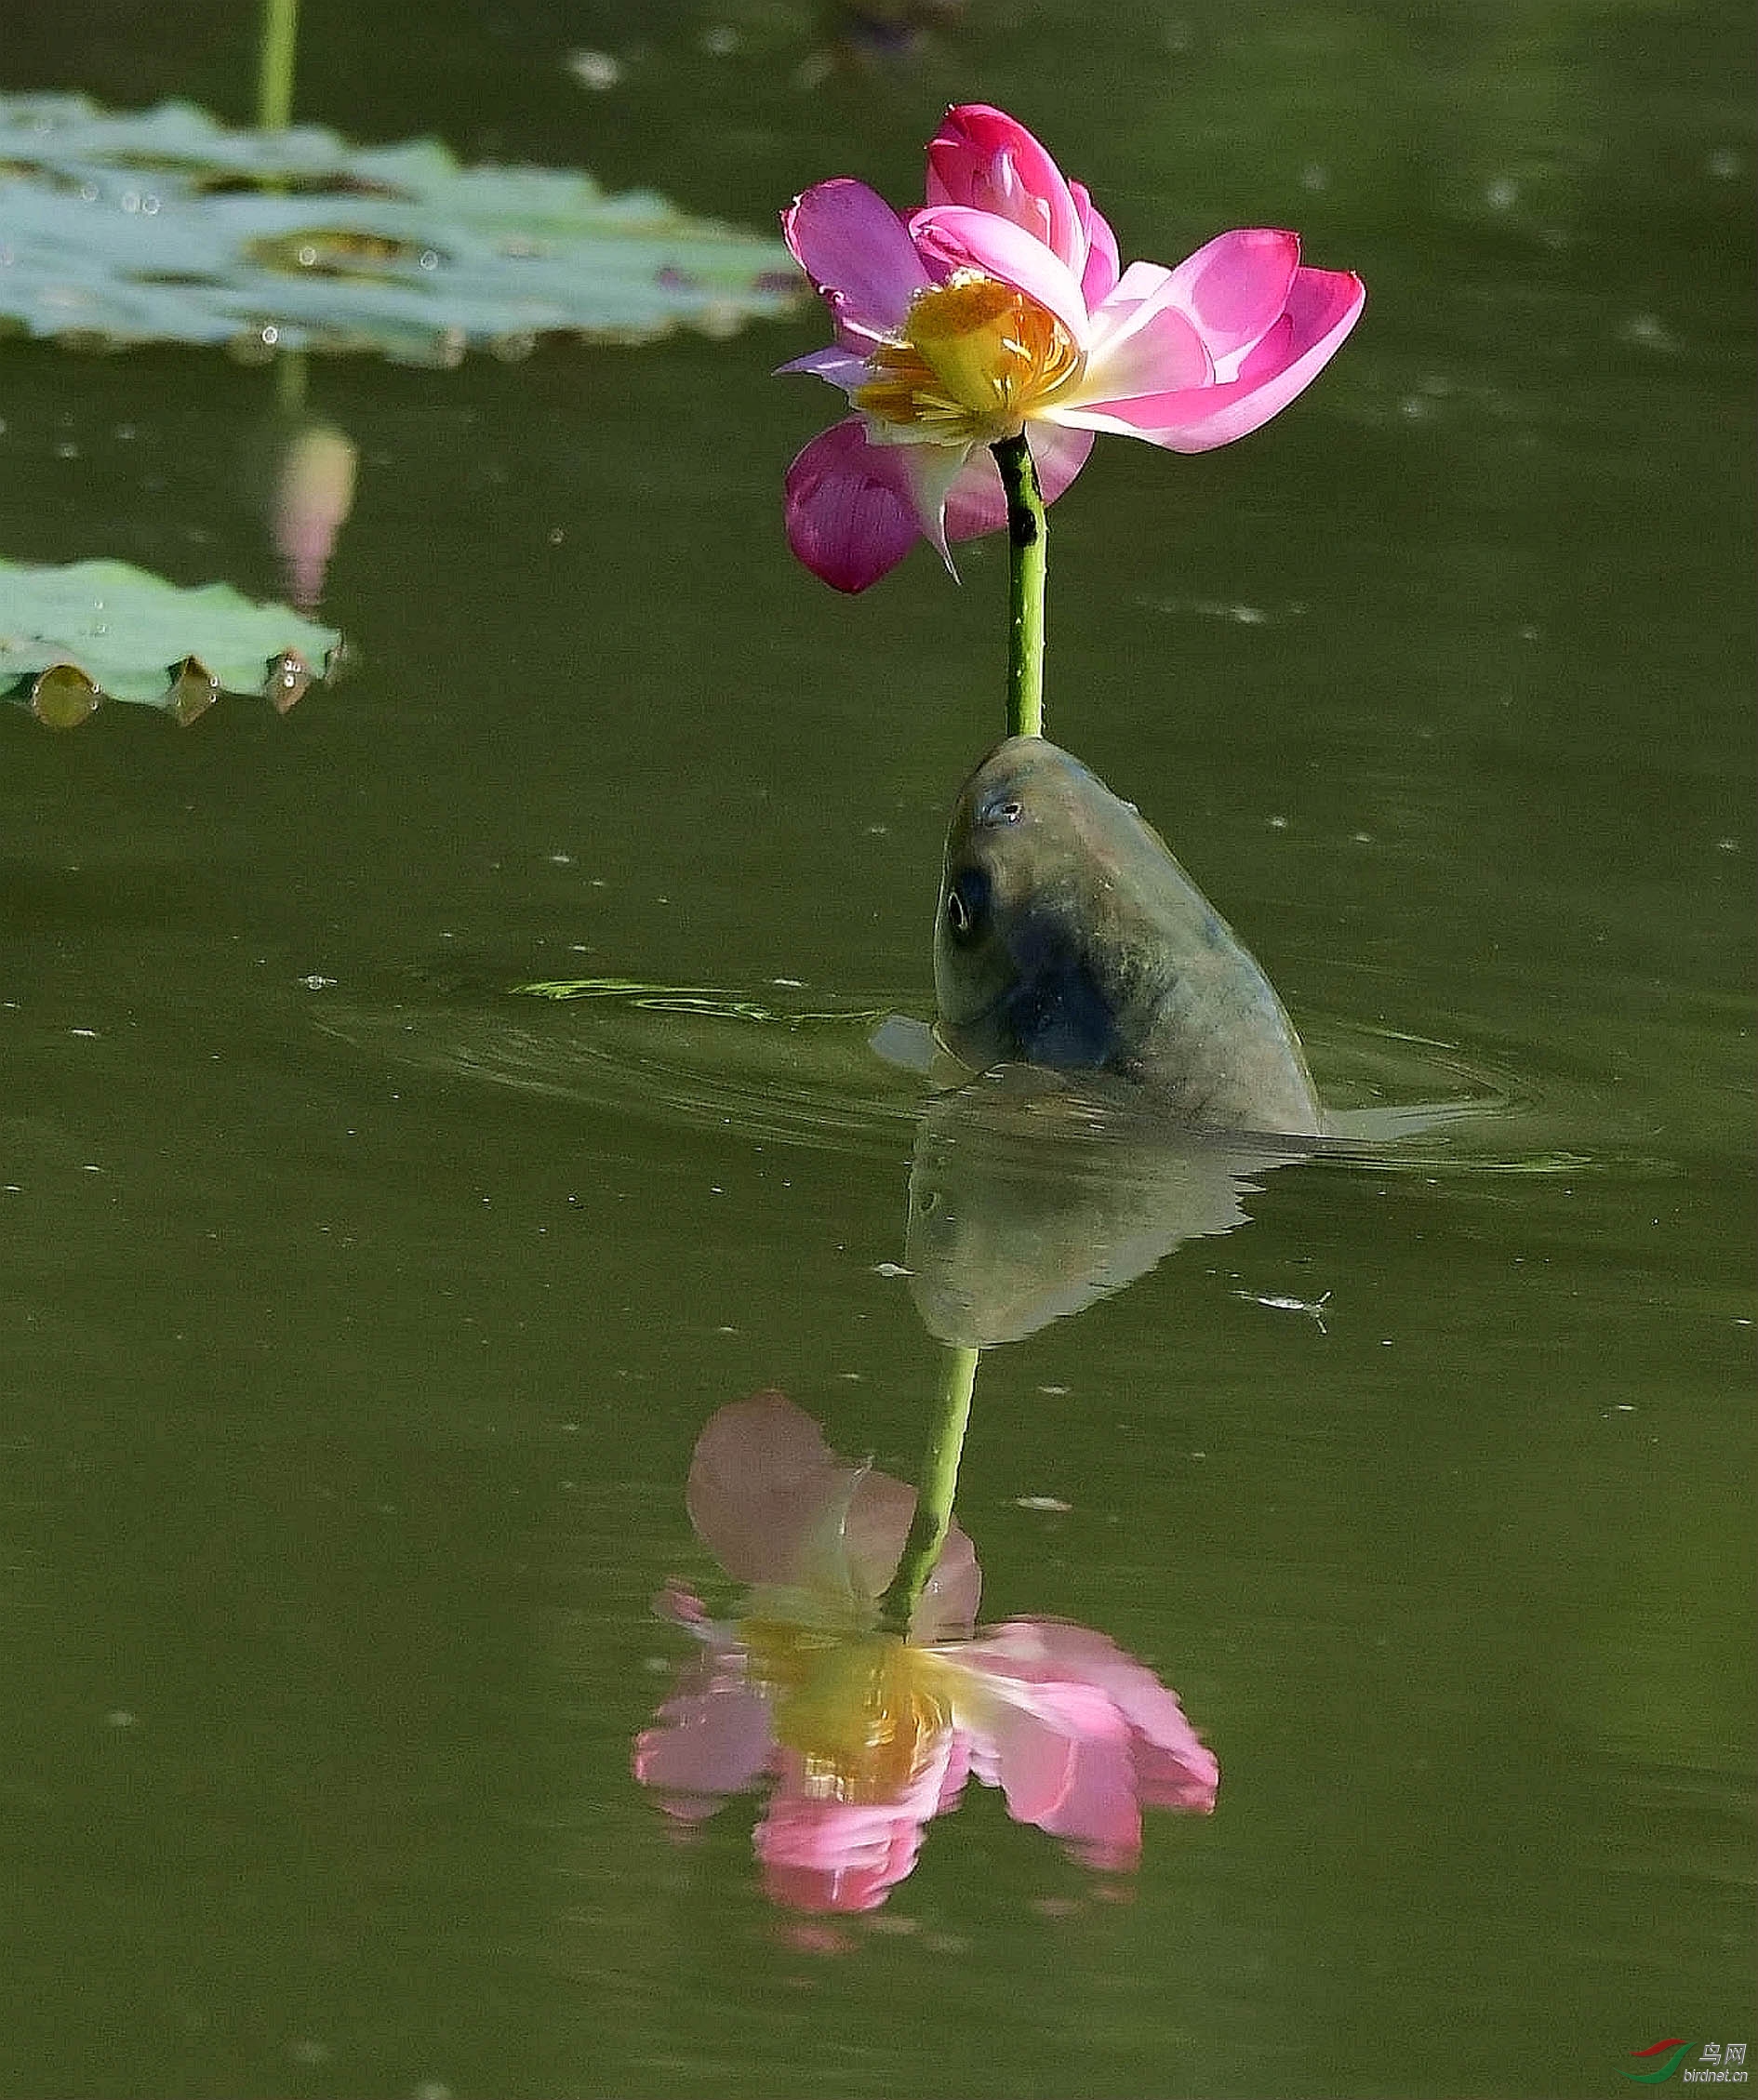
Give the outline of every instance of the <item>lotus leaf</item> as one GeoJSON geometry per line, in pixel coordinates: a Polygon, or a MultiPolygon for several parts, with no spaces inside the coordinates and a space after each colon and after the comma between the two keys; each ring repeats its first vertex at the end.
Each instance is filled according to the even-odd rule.
{"type": "Polygon", "coordinates": [[[461,166],[434,140],[362,149],[316,126],[270,131],[231,130],[192,105],[172,101],[133,115],[105,113],[76,94],[0,95],[0,315],[33,334],[107,346],[162,340],[226,345],[264,355],[274,347],[334,352],[377,350],[402,363],[452,365],[473,346],[518,356],[549,333],[638,342],[686,325],[715,334],[791,305],[800,278],[780,244],[713,222],[688,219],[649,192],[607,196],[581,171],[461,166]]]}
{"type": "Polygon", "coordinates": [[[265,695],[284,711],[327,668],[341,636],[281,605],[255,604],[223,583],[185,589],[120,561],[94,560],[65,566],[25,566],[0,561],[0,696],[21,701],[51,726],[70,727],[87,717],[104,697],[161,708],[186,723],[206,711],[222,691],[265,695]]]}

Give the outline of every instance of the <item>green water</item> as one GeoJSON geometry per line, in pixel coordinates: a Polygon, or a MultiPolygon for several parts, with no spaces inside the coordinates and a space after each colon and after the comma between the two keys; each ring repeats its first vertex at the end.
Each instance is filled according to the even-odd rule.
{"type": "MultiPolygon", "coordinates": [[[[230,700],[191,729],[117,706],[66,737],[4,717],[5,1375],[0,1412],[0,2092],[34,2095],[630,2095],[713,2100],[1609,2093],[1650,2041],[1758,2042],[1751,1983],[1751,53],[1740,10],[1608,0],[1503,8],[970,7],[890,71],[817,66],[828,35],[806,8],[439,7],[406,50],[399,9],[307,7],[298,107],[364,138],[437,128],[463,153],[576,163],[753,225],[809,179],[856,170],[905,198],[941,104],[979,95],[1016,109],[1094,188],[1131,254],[1173,260],[1223,224],[1296,223],[1314,261],[1364,272],[1368,315],[1311,394],[1249,442],[1194,461],[1109,444],[1054,515],[1048,727],[1147,813],[1269,968],[1334,1089],[1372,1065],[1404,1099],[1447,1073],[1507,1107],[1431,1158],[1278,1168],[1232,1236],[1192,1240],[1130,1289],[984,1359],[960,1495],[993,1615],[1059,1614],[1103,1629],[1174,1683],[1223,1774],[1212,1819],[1150,1815],[1139,1873],[1102,1887],[975,1788],[883,1911],[815,1933],[763,1903],[739,1805],[681,1847],[629,1775],[629,1750],[684,1643],[647,1614],[666,1577],[713,1580],[681,1504],[691,1443],[720,1403],[779,1384],[846,1451],[911,1469],[939,1372],[899,1262],[918,1093],[843,1036],[507,999],[521,979],[598,976],[925,1016],[939,836],[955,784],[1000,726],[1003,551],[973,547],[955,590],[924,552],[863,601],[841,602],[792,565],[779,534],[779,473],[834,397],[768,369],[818,342],[819,323],[420,373],[359,360],[314,366],[312,401],[359,446],[360,487],[325,601],[358,667],[288,715],[230,700]],[[576,46],[621,56],[621,82],[591,94],[563,68],[576,46]]],[[[93,359],[0,343],[0,550],[36,561],[117,554],[181,579],[278,587],[246,473],[273,378],[193,350],[93,359]]],[[[190,6],[22,10],[2,82],[248,113],[254,21],[190,6]]]]}

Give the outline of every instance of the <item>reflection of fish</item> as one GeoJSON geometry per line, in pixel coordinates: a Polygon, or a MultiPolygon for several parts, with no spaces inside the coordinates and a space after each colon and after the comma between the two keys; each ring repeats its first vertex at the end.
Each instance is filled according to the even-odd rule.
{"type": "Polygon", "coordinates": [[[1013,738],[995,749],[963,787],[950,820],[935,939],[935,974],[942,1032],[951,1050],[975,1070],[1006,1062],[1108,1073],[1148,1083],[1163,1111],[1188,1124],[1310,1136],[1325,1127],[1297,1035],[1266,976],[1188,879],[1155,831],[1070,754],[1038,738],[1013,738]]]}
{"type": "Polygon", "coordinates": [[[934,1099],[924,1113],[912,1168],[904,1259],[918,1311],[932,1336],[957,1346],[980,1348],[1013,1341],[1131,1283],[1189,1238],[1227,1232],[1245,1220],[1245,1200],[1257,1192],[1261,1173],[1317,1150],[1310,1144],[1286,1145],[1244,1133],[1197,1132],[1156,1113],[1141,1090],[1112,1080],[1074,1079],[1013,1065],[934,1099]]]}

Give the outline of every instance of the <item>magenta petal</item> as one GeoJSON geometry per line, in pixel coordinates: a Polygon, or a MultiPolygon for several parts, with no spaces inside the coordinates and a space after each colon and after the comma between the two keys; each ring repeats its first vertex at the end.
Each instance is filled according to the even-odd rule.
{"type": "Polygon", "coordinates": [[[900,328],[912,296],[929,281],[901,218],[872,189],[852,179],[839,178],[817,185],[801,195],[782,216],[783,237],[819,291],[831,302],[841,325],[877,338],[900,328]]]}
{"type": "Polygon", "coordinates": [[[1120,252],[1115,235],[1106,219],[1092,204],[1086,189],[1077,181],[1069,185],[1088,249],[1082,277],[1082,290],[1089,311],[1096,309],[1118,284],[1121,267],[1120,252]]]}
{"type": "Polygon", "coordinates": [[[951,109],[928,149],[926,195],[928,206],[949,205],[971,208],[1008,219],[1046,246],[1072,271],[1080,272],[1087,257],[1086,236],[1075,196],[1050,154],[1026,128],[1006,113],[989,105],[968,104],[951,109]]]}
{"type": "Polygon", "coordinates": [[[1022,290],[1060,320],[1074,342],[1084,348],[1088,335],[1087,311],[1078,280],[1067,263],[1012,220],[972,209],[946,205],[914,213],[909,229],[920,255],[942,282],[959,270],[972,270],[1022,290]]]}
{"type": "Polygon", "coordinates": [[[1278,376],[1288,364],[1308,360],[1315,350],[1324,352],[1318,364],[1310,367],[1314,373],[1345,338],[1365,307],[1365,286],[1356,273],[1303,267],[1297,271],[1286,299],[1285,319],[1290,333],[1281,356],[1272,355],[1265,343],[1253,347],[1242,363],[1238,377],[1254,381],[1278,376]]]}
{"type": "MultiPolygon", "coordinates": [[[[949,541],[961,541],[1006,527],[1006,498],[992,456],[985,447],[974,452],[946,502],[945,527],[949,541]]],[[[1036,420],[1028,426],[1027,433],[1045,504],[1055,501],[1069,486],[1086,462],[1094,441],[1093,432],[1036,420]]]]}
{"type": "Polygon", "coordinates": [[[1357,320],[1366,295],[1360,280],[1352,273],[1300,269],[1289,292],[1287,311],[1242,361],[1237,377],[1205,387],[1107,403],[1091,410],[1069,410],[1068,419],[1136,436],[1176,452],[1200,452],[1229,443],[1256,430],[1302,392],[1330,358],[1357,320]]]}
{"type": "Polygon", "coordinates": [[[1170,287],[1173,300],[1192,318],[1216,364],[1258,341],[1284,312],[1299,262],[1300,242],[1296,234],[1274,229],[1232,230],[1210,241],[1173,270],[1170,287]]]}
{"type": "Polygon", "coordinates": [[[923,533],[901,448],[870,445],[859,418],[850,418],[812,440],[792,461],[784,483],[787,536],[796,556],[815,574],[837,590],[852,593],[863,591],[896,565],[923,533]]]}
{"type": "MultiPolygon", "coordinates": [[[[1210,449],[1249,433],[1280,411],[1311,383],[1349,334],[1365,305],[1365,288],[1353,273],[1304,269],[1298,271],[1284,318],[1246,357],[1237,379],[1179,400],[1163,428],[1140,432],[1170,450],[1191,452],[1210,449]]],[[[1128,404],[1132,415],[1140,405],[1128,404]]]]}

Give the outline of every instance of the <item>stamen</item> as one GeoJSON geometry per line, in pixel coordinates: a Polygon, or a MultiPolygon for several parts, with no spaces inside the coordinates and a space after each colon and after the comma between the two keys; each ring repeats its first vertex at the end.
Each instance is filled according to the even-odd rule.
{"type": "Polygon", "coordinates": [[[1029,295],[979,272],[965,271],[914,296],[899,338],[878,346],[869,359],[870,383],[855,391],[854,403],[873,421],[875,437],[906,432],[916,440],[953,445],[990,444],[1019,433],[1026,418],[1080,378],[1085,357],[1060,321],[1029,295]]]}

